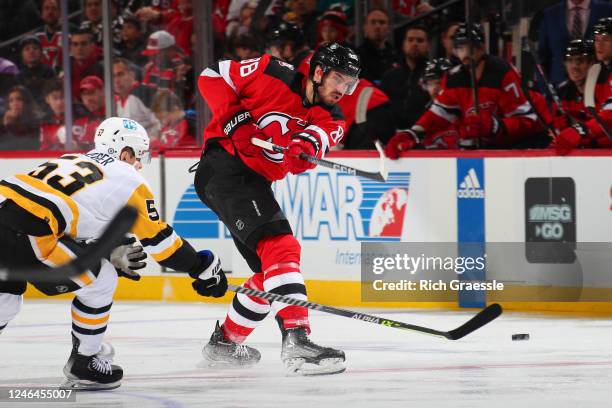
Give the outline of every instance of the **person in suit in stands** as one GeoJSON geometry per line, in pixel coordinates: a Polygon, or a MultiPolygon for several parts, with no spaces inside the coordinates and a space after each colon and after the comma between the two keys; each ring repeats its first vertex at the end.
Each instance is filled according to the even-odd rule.
{"type": "Polygon", "coordinates": [[[538,55],[551,83],[558,84],[567,79],[564,64],[564,51],[571,40],[578,39],[591,39],[594,25],[601,17],[612,16],[612,3],[604,0],[564,0],[545,9],[543,13],[543,19],[540,26],[539,34],[538,55]]]}

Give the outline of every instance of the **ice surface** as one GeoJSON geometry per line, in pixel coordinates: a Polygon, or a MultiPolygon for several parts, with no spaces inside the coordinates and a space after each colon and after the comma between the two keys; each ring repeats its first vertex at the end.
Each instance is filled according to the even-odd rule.
{"type": "MultiPolygon", "coordinates": [[[[488,326],[456,342],[397,330],[321,313],[311,313],[314,341],[344,349],[347,355],[347,372],[339,375],[315,377],[285,377],[280,358],[280,332],[270,316],[249,338],[249,344],[263,352],[259,366],[245,370],[215,370],[198,368],[201,347],[211,334],[216,319],[225,317],[225,306],[198,303],[139,303],[117,302],[113,307],[107,338],[116,348],[115,361],[125,369],[122,387],[114,391],[79,393],[76,403],[64,403],[68,407],[208,407],[212,408],[231,407],[322,407],[345,408],[378,407],[487,407],[531,408],[536,407],[609,407],[612,399],[612,319],[592,319],[569,316],[560,318],[549,315],[506,313],[488,326]],[[513,333],[530,333],[530,341],[511,341],[513,333]]],[[[57,386],[63,378],[62,369],[70,351],[69,301],[26,301],[22,311],[0,336],[0,386],[57,386]]],[[[407,311],[379,310],[373,312],[406,322],[447,330],[458,326],[474,312],[414,310],[407,311]]],[[[17,403],[15,407],[44,406],[39,403],[17,403]]],[[[0,401],[0,408],[11,405],[0,401]]]]}

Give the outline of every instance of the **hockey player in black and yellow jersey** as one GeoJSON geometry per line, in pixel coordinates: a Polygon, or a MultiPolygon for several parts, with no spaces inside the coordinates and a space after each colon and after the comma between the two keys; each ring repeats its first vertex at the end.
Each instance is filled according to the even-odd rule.
{"type": "MultiPolygon", "coordinates": [[[[160,218],[150,187],[138,171],[149,158],[149,139],[143,127],[133,120],[121,118],[108,118],[97,128],[95,136],[95,149],[85,154],[70,154],[44,163],[27,174],[18,174],[0,181],[0,264],[17,268],[45,265],[51,268],[46,273],[53,273],[53,268],[69,262],[83,251],[84,242],[98,238],[114,215],[127,204],[138,209],[138,217],[131,232],[140,242],[141,246],[127,244],[117,248],[95,268],[84,272],[75,278],[49,283],[32,282],[34,286],[45,294],[51,296],[72,291],[76,296],[71,304],[73,349],[64,371],[66,378],[63,387],[77,389],[109,389],[119,387],[123,372],[121,368],[110,363],[102,342],[108,321],[113,298],[119,275],[138,280],[139,276],[135,270],[144,266],[144,251],[162,266],[187,273],[194,279],[193,286],[200,295],[219,297],[227,291],[227,282],[218,257],[209,251],[196,252],[191,245],[176,234],[173,229],[160,218]]],[[[26,281],[0,282],[0,332],[19,311],[26,286],[26,281]]]]}

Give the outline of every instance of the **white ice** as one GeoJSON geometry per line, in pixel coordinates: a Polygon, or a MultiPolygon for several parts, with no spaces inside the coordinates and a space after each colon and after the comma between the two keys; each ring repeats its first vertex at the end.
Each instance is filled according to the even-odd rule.
{"type": "MultiPolygon", "coordinates": [[[[68,407],[208,407],[212,408],[231,407],[331,407],[335,408],[388,407],[487,407],[529,408],[534,407],[609,407],[612,402],[612,319],[594,319],[566,316],[506,313],[489,325],[461,340],[453,342],[320,313],[310,314],[314,341],[344,349],[347,355],[347,371],[341,375],[314,377],[285,377],[280,358],[280,333],[272,317],[253,333],[247,342],[262,351],[262,362],[252,369],[224,371],[198,368],[201,348],[210,335],[216,319],[225,317],[225,306],[199,303],[139,303],[117,302],[113,307],[107,338],[116,348],[115,362],[123,367],[125,374],[121,388],[112,391],[79,393],[76,403],[64,403],[68,407]],[[513,333],[529,333],[532,340],[519,342],[510,340],[513,333]]],[[[69,302],[65,301],[27,301],[22,311],[0,336],[0,386],[57,386],[62,379],[62,369],[70,350],[69,302]]],[[[378,310],[373,312],[406,322],[447,330],[464,322],[474,312],[415,310],[378,310]]],[[[16,407],[44,405],[19,403],[16,407]]],[[[0,408],[11,404],[0,403],[0,408]]]]}

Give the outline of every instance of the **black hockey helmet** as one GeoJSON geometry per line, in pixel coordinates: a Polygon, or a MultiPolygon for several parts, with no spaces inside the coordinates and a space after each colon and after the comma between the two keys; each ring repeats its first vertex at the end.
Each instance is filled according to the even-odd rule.
{"type": "Polygon", "coordinates": [[[445,58],[439,58],[437,59],[433,59],[427,62],[424,72],[423,79],[425,81],[438,79],[442,77],[446,71],[448,71],[452,66],[449,60],[445,58]]]}
{"type": "Polygon", "coordinates": [[[291,41],[295,48],[301,48],[306,42],[305,36],[303,30],[296,24],[287,22],[283,22],[270,31],[267,37],[267,46],[281,45],[291,41]]]}
{"type": "Polygon", "coordinates": [[[310,70],[309,74],[311,78],[314,74],[316,66],[321,66],[325,75],[331,70],[336,71],[351,77],[358,78],[361,68],[361,63],[359,57],[353,50],[348,47],[343,46],[336,43],[332,43],[320,47],[314,54],[310,62],[310,70]]]}
{"type": "Polygon", "coordinates": [[[461,23],[452,37],[453,45],[456,49],[460,44],[472,43],[473,45],[477,45],[484,44],[485,40],[484,32],[481,25],[476,23],[472,24],[471,29],[468,29],[468,24],[465,23],[461,23]]]}
{"type": "Polygon", "coordinates": [[[566,48],[564,55],[564,59],[575,56],[585,56],[591,58],[593,55],[593,43],[589,40],[576,39],[571,41],[566,48]]]}
{"type": "Polygon", "coordinates": [[[593,34],[596,35],[612,35],[612,17],[602,17],[604,18],[600,18],[594,26],[593,30],[593,34]]]}

